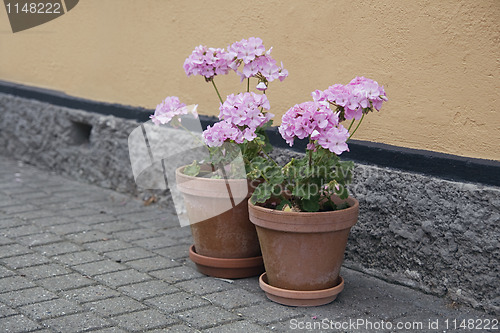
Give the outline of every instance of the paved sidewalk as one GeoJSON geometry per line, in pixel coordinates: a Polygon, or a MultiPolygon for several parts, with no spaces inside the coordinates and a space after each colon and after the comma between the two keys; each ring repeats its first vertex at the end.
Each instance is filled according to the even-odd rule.
{"type": "Polygon", "coordinates": [[[321,307],[297,308],[282,306],[268,300],[258,286],[258,278],[225,281],[205,276],[197,272],[187,254],[191,241],[190,230],[179,226],[173,211],[150,206],[123,194],[84,184],[0,156],[0,332],[200,332],[268,332],[313,331],[372,332],[379,328],[393,328],[379,331],[408,332],[446,332],[446,319],[450,328],[461,325],[461,320],[495,318],[490,315],[403,287],[390,284],[364,274],[344,268],[342,272],[346,282],[345,289],[333,303],[321,307]],[[398,325],[414,325],[415,329],[398,329],[398,325]]]}

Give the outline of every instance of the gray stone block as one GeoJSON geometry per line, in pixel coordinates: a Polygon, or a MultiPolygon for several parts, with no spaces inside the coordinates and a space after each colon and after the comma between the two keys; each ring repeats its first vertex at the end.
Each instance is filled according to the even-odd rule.
{"type": "Polygon", "coordinates": [[[42,322],[44,325],[57,332],[65,333],[68,332],[83,332],[93,330],[110,326],[110,322],[91,313],[78,313],[76,314],[68,315],[52,319],[47,319],[42,322]]]}
{"type": "Polygon", "coordinates": [[[1,322],[3,327],[8,328],[7,332],[11,333],[19,333],[30,332],[42,328],[41,325],[31,320],[23,315],[16,315],[6,318],[2,318],[1,322]]]}
{"type": "Polygon", "coordinates": [[[46,319],[56,317],[67,315],[83,311],[83,308],[76,304],[62,299],[55,299],[53,300],[47,301],[24,306],[19,308],[22,312],[31,318],[37,320],[37,321],[46,319]]]}
{"type": "Polygon", "coordinates": [[[217,307],[205,306],[206,307],[199,308],[195,311],[188,311],[182,312],[177,314],[180,319],[186,322],[191,326],[200,329],[205,329],[238,320],[240,320],[240,317],[233,313],[223,309],[217,307]]]}
{"type": "Polygon", "coordinates": [[[155,280],[150,281],[134,284],[129,285],[118,288],[121,292],[137,300],[142,301],[149,298],[155,297],[162,296],[166,294],[171,294],[179,292],[181,290],[163,281],[155,280]]]}
{"type": "Polygon", "coordinates": [[[132,313],[114,317],[112,320],[115,323],[120,327],[132,332],[141,332],[146,330],[169,326],[179,321],[162,313],[156,310],[150,309],[146,310],[132,313]]]}
{"type": "Polygon", "coordinates": [[[116,316],[121,314],[133,312],[146,309],[147,307],[141,303],[133,299],[126,296],[121,296],[119,297],[110,298],[97,301],[90,302],[85,304],[85,307],[89,310],[97,313],[104,316],[116,316]]]}
{"type": "Polygon", "coordinates": [[[61,295],[65,298],[69,300],[73,300],[79,303],[83,303],[95,301],[118,296],[121,294],[116,291],[103,285],[94,285],[85,287],[62,292],[61,295]]]}
{"type": "Polygon", "coordinates": [[[10,306],[15,308],[21,306],[49,300],[57,298],[57,295],[45,289],[38,287],[13,291],[0,294],[0,301],[10,306]]]}
{"type": "Polygon", "coordinates": [[[63,275],[42,279],[37,281],[37,283],[47,289],[55,292],[73,289],[79,288],[95,284],[95,281],[83,275],[76,273],[72,273],[67,275],[63,275]]]}
{"type": "Polygon", "coordinates": [[[153,279],[148,275],[132,269],[128,270],[100,275],[96,276],[95,279],[106,285],[116,288],[122,286],[130,284],[142,282],[147,281],[153,279]]]}
{"type": "Polygon", "coordinates": [[[19,269],[28,267],[42,265],[50,262],[46,257],[39,254],[33,253],[35,254],[28,254],[12,257],[1,259],[1,263],[2,262],[13,269],[19,269]]]}

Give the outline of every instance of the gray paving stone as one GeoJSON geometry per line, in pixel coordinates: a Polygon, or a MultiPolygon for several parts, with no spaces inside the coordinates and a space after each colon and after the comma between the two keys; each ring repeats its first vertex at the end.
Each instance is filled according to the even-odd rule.
{"type": "Polygon", "coordinates": [[[175,267],[167,269],[150,272],[151,275],[171,283],[174,283],[182,281],[189,280],[196,278],[205,277],[205,276],[194,269],[190,267],[184,266],[178,266],[180,267],[175,267]]]}
{"type": "Polygon", "coordinates": [[[96,214],[85,216],[79,216],[74,218],[74,220],[78,221],[91,226],[97,224],[105,222],[110,222],[119,219],[115,216],[104,212],[100,213],[99,211],[96,211],[96,214]]]}
{"type": "MultiPolygon", "coordinates": [[[[174,228],[170,228],[164,231],[165,235],[172,238],[177,239],[192,239],[192,236],[191,231],[189,227],[178,227],[174,228]]],[[[191,243],[191,241],[188,242],[191,243]]]]}
{"type": "Polygon", "coordinates": [[[147,221],[155,220],[164,221],[166,220],[165,213],[159,210],[150,210],[146,208],[141,211],[134,213],[129,213],[125,215],[123,215],[123,218],[134,223],[139,223],[147,221]]]}
{"type": "Polygon", "coordinates": [[[43,208],[37,210],[25,212],[20,212],[15,214],[16,217],[23,220],[32,220],[38,218],[55,216],[55,213],[51,211],[47,210],[43,210],[43,208]]]}
{"type": "Polygon", "coordinates": [[[65,275],[72,272],[65,267],[61,265],[53,263],[48,264],[37,266],[29,267],[17,270],[18,273],[27,277],[34,280],[46,278],[61,275],[65,275]]]}
{"type": "MultiPolygon", "coordinates": [[[[31,224],[27,221],[25,221],[15,217],[9,217],[3,216],[5,217],[0,220],[0,234],[3,236],[5,232],[9,230],[8,228],[15,227],[17,227],[31,224]]],[[[0,215],[1,217],[1,213],[0,211],[0,215]]]]}
{"type": "Polygon", "coordinates": [[[95,281],[89,278],[82,275],[75,273],[70,274],[58,276],[42,279],[37,281],[38,284],[44,287],[49,290],[54,291],[61,291],[79,288],[86,286],[92,285],[96,283],[95,281]]]}
{"type": "Polygon", "coordinates": [[[32,219],[32,223],[39,226],[43,227],[47,227],[57,225],[72,223],[74,221],[72,218],[65,216],[61,216],[56,213],[58,212],[54,212],[54,216],[46,217],[39,217],[32,219]]]}
{"type": "Polygon", "coordinates": [[[0,294],[0,301],[6,304],[15,308],[20,306],[39,302],[53,299],[57,298],[57,295],[45,289],[38,287],[33,288],[14,291],[9,292],[0,294]]]}
{"type": "Polygon", "coordinates": [[[2,318],[10,316],[17,314],[19,314],[18,311],[15,310],[8,306],[4,304],[0,303],[0,318],[2,318]]]}
{"type": "Polygon", "coordinates": [[[92,225],[92,228],[108,233],[111,233],[121,231],[126,231],[135,230],[139,229],[138,226],[128,221],[110,221],[112,222],[101,223],[92,225]]]}
{"type": "Polygon", "coordinates": [[[157,280],[152,280],[146,282],[129,285],[118,288],[118,290],[127,295],[131,297],[140,301],[150,298],[158,296],[180,292],[181,290],[165,282],[157,280]]]}
{"type": "Polygon", "coordinates": [[[145,303],[157,307],[161,311],[167,313],[173,313],[183,311],[189,309],[196,311],[195,308],[211,304],[208,300],[203,298],[203,296],[194,295],[184,292],[178,292],[180,293],[171,294],[153,298],[146,300],[145,303]]]}
{"type": "Polygon", "coordinates": [[[151,309],[146,310],[123,315],[115,317],[111,319],[114,322],[119,326],[129,331],[136,332],[140,332],[145,331],[149,329],[153,329],[163,327],[176,323],[179,320],[177,320],[159,312],[159,311],[151,309]]]}
{"type": "Polygon", "coordinates": [[[129,297],[125,296],[121,296],[119,297],[109,298],[107,299],[86,303],[85,306],[88,310],[96,312],[101,315],[106,316],[114,316],[146,309],[148,307],[143,304],[129,297]]]}
{"type": "Polygon", "coordinates": [[[82,207],[78,202],[79,206],[75,207],[72,209],[64,210],[59,213],[63,216],[67,216],[73,219],[80,216],[86,216],[95,215],[95,210],[90,208],[82,207]]]}
{"type": "Polygon", "coordinates": [[[144,239],[133,241],[133,243],[146,249],[153,250],[170,246],[178,245],[179,241],[166,236],[159,236],[161,237],[156,237],[152,238],[144,239]]]}
{"type": "Polygon", "coordinates": [[[23,226],[12,227],[8,229],[8,230],[4,232],[4,235],[10,238],[15,239],[15,238],[24,236],[29,235],[38,234],[42,232],[40,228],[34,225],[21,225],[23,226]]]}
{"type": "Polygon", "coordinates": [[[89,231],[78,232],[80,233],[69,234],[65,235],[65,238],[72,241],[72,242],[81,244],[98,241],[102,241],[103,240],[112,238],[110,234],[104,233],[100,231],[96,230],[87,230],[89,231]]]}
{"type": "Polygon", "coordinates": [[[206,295],[204,296],[213,303],[226,309],[230,310],[241,307],[264,302],[266,301],[266,297],[261,294],[252,293],[245,290],[239,289],[234,289],[206,295]]]}
{"type": "Polygon", "coordinates": [[[151,276],[144,273],[138,272],[134,270],[126,270],[124,271],[109,273],[105,274],[96,276],[95,279],[105,284],[115,288],[129,284],[137,283],[147,281],[152,279],[151,276]]]}
{"type": "MultiPolygon", "coordinates": [[[[2,235],[0,235],[0,246],[14,243],[14,241],[2,235]]],[[[18,241],[18,239],[15,240],[18,241]]],[[[1,230],[0,232],[1,234],[1,230]]]]}
{"type": "Polygon", "coordinates": [[[0,279],[0,292],[6,292],[19,290],[29,288],[35,287],[36,286],[33,282],[28,279],[19,276],[13,275],[14,276],[10,276],[0,279]]]}
{"type": "Polygon", "coordinates": [[[60,235],[64,235],[71,234],[76,232],[80,232],[84,231],[91,230],[91,227],[79,222],[74,222],[70,223],[56,225],[49,226],[49,230],[54,233],[60,235]]]}
{"type": "Polygon", "coordinates": [[[171,259],[179,259],[184,258],[182,259],[188,258],[189,254],[189,251],[190,243],[179,245],[158,249],[155,249],[153,252],[171,259]]]}
{"type": "Polygon", "coordinates": [[[259,324],[267,325],[271,323],[290,319],[301,315],[301,310],[296,308],[288,307],[271,302],[267,302],[264,306],[260,304],[254,305],[247,307],[238,309],[237,311],[247,318],[259,324]]]}
{"type": "Polygon", "coordinates": [[[2,327],[8,329],[4,332],[17,333],[32,332],[38,329],[42,329],[42,326],[26,317],[23,315],[17,315],[9,317],[3,318],[1,320],[2,327]]]}
{"type": "Polygon", "coordinates": [[[208,294],[227,290],[231,290],[235,288],[233,284],[211,277],[204,277],[200,278],[181,282],[175,284],[175,286],[190,293],[201,295],[205,295],[208,294]]]}
{"type": "Polygon", "coordinates": [[[85,275],[89,276],[93,276],[106,273],[115,272],[128,269],[128,267],[111,260],[105,260],[101,261],[89,263],[75,266],[71,268],[85,275]]]}
{"type": "Polygon", "coordinates": [[[20,308],[22,312],[31,318],[36,320],[40,320],[67,315],[83,311],[83,308],[76,304],[63,299],[55,299],[53,300],[47,301],[24,306],[20,308]]]}
{"type": "Polygon", "coordinates": [[[59,255],[52,258],[53,259],[65,264],[70,265],[76,265],[91,262],[101,261],[107,258],[90,251],[83,251],[81,252],[77,252],[63,255],[59,255]]]}
{"type": "Polygon", "coordinates": [[[173,333],[198,333],[201,331],[183,324],[174,324],[176,325],[169,326],[162,329],[157,329],[149,331],[147,332],[150,333],[162,333],[166,332],[173,333]]]}
{"type": "Polygon", "coordinates": [[[146,272],[154,271],[168,268],[180,266],[181,264],[171,259],[167,259],[160,256],[155,257],[147,258],[131,261],[129,261],[125,264],[139,271],[146,272]]]}
{"type": "Polygon", "coordinates": [[[65,291],[61,293],[64,298],[69,300],[73,300],[77,302],[82,303],[90,302],[104,299],[119,296],[120,293],[108,287],[101,285],[95,285],[91,286],[81,288],[65,291]]]}
{"type": "Polygon", "coordinates": [[[155,253],[145,250],[139,247],[133,247],[104,253],[105,256],[117,261],[126,262],[133,260],[151,257],[156,255],[155,253]]]}
{"type": "Polygon", "coordinates": [[[63,242],[53,243],[45,245],[33,247],[32,249],[44,255],[48,256],[52,256],[65,254],[75,252],[79,252],[83,250],[83,248],[75,244],[70,242],[65,241],[63,242]]]}
{"type": "Polygon", "coordinates": [[[58,235],[46,232],[43,232],[43,233],[25,236],[16,238],[16,242],[26,245],[30,247],[41,245],[45,245],[48,244],[62,241],[62,238],[58,235]]]}
{"type": "Polygon", "coordinates": [[[131,241],[144,239],[157,237],[159,233],[155,230],[147,228],[143,228],[141,229],[132,230],[126,231],[115,232],[114,231],[113,236],[119,239],[129,242],[131,241]]]}
{"type": "Polygon", "coordinates": [[[91,313],[77,313],[52,319],[44,320],[42,323],[51,329],[56,330],[54,331],[64,333],[71,332],[83,332],[99,328],[104,328],[110,326],[110,322],[91,313]]]}
{"type": "MultiPolygon", "coordinates": [[[[124,330],[117,327],[110,327],[108,328],[100,329],[92,331],[94,333],[126,333],[128,332],[124,330]]],[[[147,332],[149,333],[149,331],[147,332]]]]}
{"type": "Polygon", "coordinates": [[[205,329],[209,328],[226,323],[238,320],[241,318],[239,316],[226,310],[211,306],[204,306],[206,307],[197,308],[196,311],[190,311],[190,310],[179,313],[178,314],[179,319],[183,320],[193,327],[200,329],[205,329]]]}
{"type": "Polygon", "coordinates": [[[2,262],[6,265],[13,269],[17,269],[45,264],[51,262],[47,258],[37,253],[28,254],[17,256],[1,259],[0,260],[2,262]]]}
{"type": "Polygon", "coordinates": [[[84,244],[85,247],[90,250],[101,253],[109,252],[117,250],[124,249],[132,247],[132,245],[128,243],[123,242],[119,240],[113,239],[108,239],[110,240],[105,240],[88,243],[84,244]]]}
{"type": "Polygon", "coordinates": [[[0,265],[0,278],[2,278],[10,276],[15,275],[15,274],[12,270],[7,268],[0,265]]]}
{"type": "Polygon", "coordinates": [[[258,325],[251,322],[242,320],[243,321],[239,321],[231,323],[205,330],[202,332],[213,333],[226,333],[241,332],[245,332],[260,333],[269,332],[269,330],[265,329],[258,325]]]}
{"type": "Polygon", "coordinates": [[[30,211],[34,211],[38,209],[36,206],[28,204],[21,204],[23,205],[10,206],[6,207],[2,207],[1,210],[4,213],[8,215],[14,215],[18,213],[26,212],[30,211]]]}

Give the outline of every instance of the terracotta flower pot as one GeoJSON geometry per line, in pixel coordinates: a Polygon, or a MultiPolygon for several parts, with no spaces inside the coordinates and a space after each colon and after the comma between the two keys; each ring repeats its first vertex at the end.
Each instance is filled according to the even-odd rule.
{"type": "Polygon", "coordinates": [[[260,248],[255,227],[249,220],[247,201],[253,190],[248,180],[244,179],[214,179],[188,176],[183,174],[182,167],[176,170],[177,187],[183,195],[187,213],[195,246],[190,249],[190,257],[197,265],[198,270],[207,275],[228,278],[240,278],[258,275],[264,271],[260,248]]]}
{"type": "MultiPolygon", "coordinates": [[[[357,221],[359,209],[359,202],[350,196],[347,201],[350,207],[346,209],[336,211],[311,213],[305,212],[287,212],[270,209],[254,205],[249,202],[249,210],[250,220],[256,225],[266,271],[265,279],[260,280],[261,287],[266,284],[274,288],[263,288],[270,298],[282,304],[302,306],[326,304],[335,299],[336,295],[328,295],[341,281],[339,274],[350,229],[357,221]],[[301,302],[294,301],[296,291],[310,292],[311,302],[304,301],[308,296],[301,296],[301,302]],[[285,295],[288,290],[290,299],[285,295]],[[279,293],[272,291],[279,288],[279,293]],[[323,291],[327,294],[322,295],[319,291],[323,291]],[[278,301],[275,296],[281,297],[278,301]]],[[[333,199],[338,202],[338,198],[333,199]]]]}

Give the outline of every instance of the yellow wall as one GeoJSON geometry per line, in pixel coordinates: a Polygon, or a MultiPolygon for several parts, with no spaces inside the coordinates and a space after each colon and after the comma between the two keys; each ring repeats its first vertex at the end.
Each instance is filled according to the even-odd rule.
{"type": "MultiPolygon", "coordinates": [[[[63,91],[70,95],[96,100],[152,108],[168,95],[178,95],[184,103],[199,103],[201,114],[218,114],[218,102],[213,88],[200,77],[186,77],[182,68],[183,62],[195,46],[202,44],[214,47],[225,47],[232,42],[252,36],[262,37],[267,48],[273,46],[273,55],[278,61],[282,60],[291,75],[283,82],[273,82],[268,93],[277,122],[290,106],[310,99],[310,91],[324,89],[334,83],[348,83],[354,76],[361,75],[374,79],[385,86],[389,100],[380,113],[370,114],[355,138],[472,157],[500,160],[500,116],[497,110],[500,104],[500,0],[450,0],[428,1],[377,0],[360,2],[348,0],[331,1],[279,0],[238,1],[216,0],[211,1],[147,0],[82,0],[72,11],[49,23],[15,34],[11,32],[5,10],[0,7],[0,79],[18,83],[63,91]]],[[[217,79],[222,95],[244,90],[235,73],[217,79]]]]}

